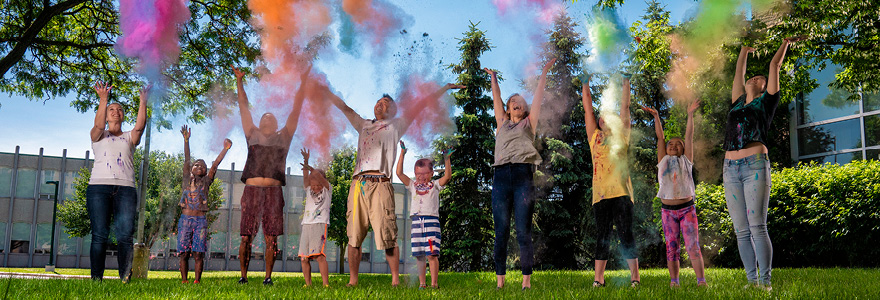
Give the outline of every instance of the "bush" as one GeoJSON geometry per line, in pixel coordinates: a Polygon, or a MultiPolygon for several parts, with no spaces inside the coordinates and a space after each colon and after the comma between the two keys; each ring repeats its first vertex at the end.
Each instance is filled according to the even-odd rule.
{"type": "MultiPolygon", "coordinates": [[[[832,266],[855,267],[880,267],[880,249],[876,244],[880,235],[880,161],[856,161],[845,165],[832,165],[803,164],[796,167],[773,171],[768,218],[768,228],[774,248],[774,267],[832,266]]],[[[703,250],[706,261],[715,265],[736,267],[741,266],[732,225],[726,206],[723,187],[719,185],[701,184],[697,188],[697,204],[703,250]]]]}

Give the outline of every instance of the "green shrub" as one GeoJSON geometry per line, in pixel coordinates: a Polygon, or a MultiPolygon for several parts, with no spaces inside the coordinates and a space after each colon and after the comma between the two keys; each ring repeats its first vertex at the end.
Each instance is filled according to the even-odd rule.
{"type": "MultiPolygon", "coordinates": [[[[856,161],[845,165],[832,165],[803,164],[796,167],[773,171],[768,218],[768,229],[774,248],[774,266],[785,267],[820,266],[875,267],[880,266],[880,248],[876,245],[880,237],[880,161],[856,161]]],[[[700,184],[696,190],[698,213],[704,257],[711,264],[722,266],[741,266],[732,225],[726,206],[723,187],[719,185],[700,184]]]]}

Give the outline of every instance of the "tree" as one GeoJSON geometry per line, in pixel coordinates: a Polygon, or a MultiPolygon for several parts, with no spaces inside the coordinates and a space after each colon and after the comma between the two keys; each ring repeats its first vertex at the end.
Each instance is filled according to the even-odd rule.
{"type": "MultiPolygon", "coordinates": [[[[149,159],[150,164],[147,187],[145,221],[145,243],[149,249],[158,240],[167,238],[172,234],[176,232],[177,224],[181,211],[178,205],[182,191],[182,174],[183,154],[172,155],[159,151],[151,151],[149,159]]],[[[58,220],[64,223],[67,234],[76,237],[84,237],[91,233],[90,223],[86,206],[86,191],[90,177],[90,171],[88,167],[82,167],[74,183],[74,193],[72,197],[65,200],[58,210],[58,220]]],[[[206,215],[209,229],[217,218],[218,214],[217,210],[223,202],[222,195],[222,181],[215,179],[210,188],[208,198],[209,213],[206,215]]],[[[134,162],[141,162],[143,151],[139,147],[134,156],[134,162]]],[[[140,167],[136,167],[135,178],[139,178],[140,167]]]]}
{"type": "MultiPolygon", "coordinates": [[[[90,87],[98,80],[109,82],[116,86],[110,100],[121,100],[126,110],[133,115],[137,110],[137,91],[143,84],[133,71],[133,62],[117,56],[113,46],[120,35],[118,13],[113,0],[66,0],[50,1],[5,0],[0,13],[0,52],[6,53],[0,60],[0,92],[20,95],[32,100],[40,100],[73,94],[75,100],[70,104],[80,112],[92,111],[98,104],[90,87]]],[[[168,82],[168,95],[159,109],[172,114],[181,114],[189,111],[188,119],[201,123],[214,113],[213,101],[204,97],[216,82],[232,88],[231,77],[226,70],[228,65],[254,64],[260,53],[259,38],[249,23],[251,16],[246,1],[223,0],[211,1],[192,0],[188,5],[193,19],[180,31],[182,53],[178,64],[164,72],[168,82]]],[[[169,121],[161,121],[158,125],[170,129],[169,121]]]]}
{"type": "Polygon", "coordinates": [[[582,85],[577,76],[583,73],[581,64],[584,54],[579,53],[586,40],[575,31],[578,25],[566,14],[562,13],[555,18],[552,30],[547,32],[548,40],[543,46],[541,55],[546,61],[554,57],[558,60],[547,75],[547,86],[534,88],[545,88],[545,108],[538,127],[543,162],[538,168],[537,189],[538,201],[536,205],[536,262],[541,268],[558,269],[582,269],[589,263],[593,248],[588,246],[593,243],[593,223],[590,215],[591,197],[589,193],[592,176],[592,166],[584,121],[584,108],[581,102],[580,90],[582,85]]]}
{"type": "Polygon", "coordinates": [[[443,239],[442,255],[445,259],[443,266],[446,270],[465,272],[492,269],[492,253],[493,221],[492,217],[490,184],[493,174],[491,166],[494,159],[491,151],[494,147],[494,118],[487,113],[493,102],[486,94],[491,89],[488,75],[483,71],[479,58],[484,53],[492,49],[484,31],[477,28],[477,24],[471,23],[469,29],[459,41],[461,56],[461,62],[448,66],[458,76],[456,83],[468,87],[453,93],[455,104],[462,110],[460,115],[455,116],[456,132],[453,136],[440,140],[434,145],[436,149],[447,149],[454,145],[456,151],[452,158],[452,179],[441,193],[440,220],[443,231],[443,239]]]}
{"type": "Polygon", "coordinates": [[[348,243],[347,228],[347,202],[349,190],[356,162],[356,150],[351,146],[344,148],[335,150],[331,155],[332,159],[325,173],[332,187],[332,201],[330,217],[330,224],[327,230],[327,239],[334,241],[339,248],[337,261],[339,265],[338,272],[343,273],[344,262],[343,257],[345,248],[348,243]]]}

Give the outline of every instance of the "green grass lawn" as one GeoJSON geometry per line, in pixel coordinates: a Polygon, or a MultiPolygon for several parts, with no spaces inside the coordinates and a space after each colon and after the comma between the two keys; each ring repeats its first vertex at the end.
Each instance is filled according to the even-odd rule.
{"type": "MultiPolygon", "coordinates": [[[[178,271],[150,271],[148,280],[134,280],[126,286],[118,280],[95,282],[88,280],[26,279],[0,279],[0,298],[19,299],[100,299],[104,298],[127,299],[280,299],[307,298],[340,299],[416,299],[455,298],[459,299],[494,298],[572,299],[595,298],[627,299],[632,298],[657,299],[690,298],[715,299],[739,299],[748,298],[773,299],[880,299],[880,270],[876,269],[774,269],[773,290],[768,292],[752,288],[742,288],[747,284],[743,269],[707,269],[708,288],[698,288],[692,270],[682,270],[682,287],[674,290],[668,287],[668,274],[666,269],[642,269],[642,286],[636,289],[630,288],[628,271],[611,271],[606,274],[607,288],[592,288],[593,275],[592,271],[543,271],[534,273],[532,280],[533,288],[526,292],[520,291],[521,277],[516,271],[509,272],[507,287],[499,291],[495,289],[494,274],[489,272],[469,273],[440,273],[440,290],[417,290],[417,284],[404,277],[400,288],[390,288],[390,276],[382,274],[361,274],[360,285],[353,288],[345,287],[348,275],[331,274],[331,288],[320,287],[320,277],[312,274],[317,286],[305,288],[301,273],[276,273],[273,277],[275,285],[271,287],[262,286],[262,272],[252,272],[247,285],[237,285],[238,272],[204,272],[201,285],[181,284],[178,271]]],[[[57,274],[74,275],[88,275],[88,269],[57,269],[57,274]]],[[[0,268],[0,272],[45,273],[42,269],[20,269],[0,268]]],[[[107,270],[106,275],[115,275],[116,270],[107,270]]]]}

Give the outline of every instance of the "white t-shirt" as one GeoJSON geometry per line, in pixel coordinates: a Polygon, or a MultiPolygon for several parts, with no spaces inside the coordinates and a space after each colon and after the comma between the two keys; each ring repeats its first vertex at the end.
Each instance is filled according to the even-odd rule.
{"type": "Polygon", "coordinates": [[[326,188],[322,189],[318,194],[314,193],[309,187],[305,187],[306,191],[306,199],[305,207],[301,224],[329,224],[332,193],[326,188]]]}
{"type": "Polygon", "coordinates": [[[410,191],[411,200],[410,211],[410,216],[434,216],[439,217],[439,193],[445,187],[440,185],[438,180],[434,180],[422,185],[417,185],[415,180],[411,180],[409,185],[405,187],[410,191]]]}
{"type": "Polygon", "coordinates": [[[134,146],[131,142],[131,132],[128,131],[119,136],[114,136],[106,129],[103,134],[103,138],[97,142],[92,142],[92,148],[95,155],[95,159],[89,182],[90,185],[113,185],[135,187],[135,172],[133,162],[133,154],[134,146]]]}
{"type": "Polygon", "coordinates": [[[693,164],[685,155],[677,156],[666,155],[658,164],[658,173],[659,189],[656,197],[663,199],[683,199],[695,196],[695,188],[692,173],[693,164]]]}
{"type": "Polygon", "coordinates": [[[370,171],[377,171],[389,178],[392,176],[398,143],[403,134],[403,122],[401,118],[393,118],[395,119],[377,120],[364,120],[355,128],[359,134],[356,166],[354,171],[354,175],[358,175],[370,171]]]}

